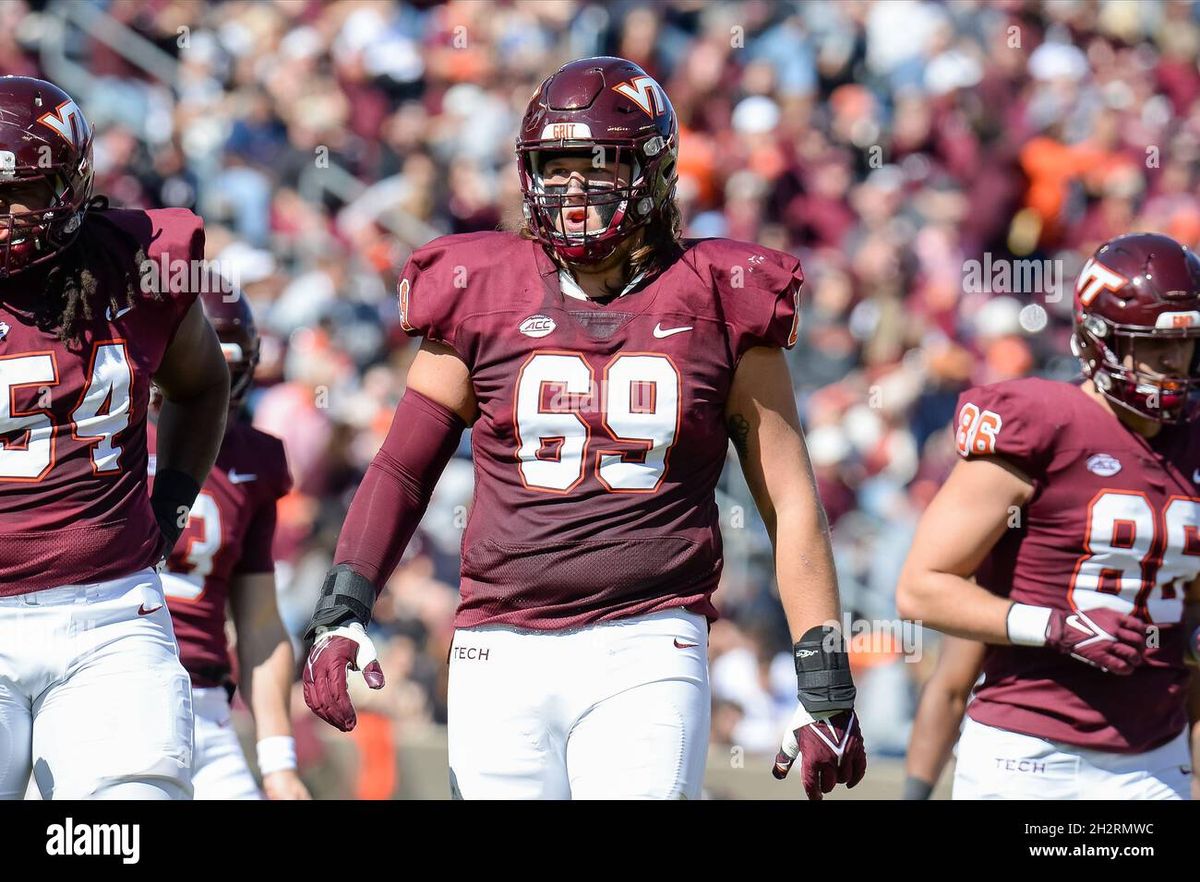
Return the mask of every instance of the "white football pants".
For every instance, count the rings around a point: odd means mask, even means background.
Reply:
[[[192,717],[190,681],[178,658],[178,650],[158,575],[150,568],[121,579],[87,585],[67,586],[0,598],[0,799],[23,799],[31,770],[40,794],[46,799],[186,799],[191,797]]]
[[[223,687],[193,689],[193,704],[195,723],[195,755],[192,775],[195,799],[251,800],[264,798],[252,774],[233,725],[227,693]]]
[[[985,725],[967,717],[960,736],[952,795],[954,799],[1054,799],[1169,800],[1190,799],[1192,769],[1186,728],[1178,737],[1157,748],[1136,755],[1086,749]]]
[[[553,799],[700,798],[710,731],[710,691],[707,663],[708,628],[704,617],[679,608],[562,632],[539,632],[498,625],[456,630],[450,653],[448,728],[451,791],[454,798],[540,798]]]

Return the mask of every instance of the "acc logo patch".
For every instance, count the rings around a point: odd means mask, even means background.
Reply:
[[[1108,477],[1116,474],[1121,470],[1122,466],[1118,459],[1108,454],[1100,453],[1089,457],[1086,462],[1086,466],[1089,471],[1102,477]]]
[[[544,315],[538,314],[529,317],[522,322],[519,327],[519,332],[532,338],[541,338],[547,336],[555,330],[556,324],[553,319]]]

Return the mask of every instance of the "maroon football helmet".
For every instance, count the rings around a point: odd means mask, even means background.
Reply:
[[[1184,376],[1159,376],[1125,366],[1124,361],[1138,338],[1200,338],[1200,257],[1166,235],[1138,233],[1118,237],[1101,246],[1083,267],[1075,289],[1075,325],[1071,349],[1080,360],[1084,373],[1109,400],[1136,413],[1162,423],[1175,424],[1195,419],[1200,391],[1200,344]]]
[[[596,57],[570,62],[544,81],[528,105],[517,140],[517,157],[526,221],[535,238],[565,261],[582,265],[606,259],[631,233],[648,222],[667,200],[674,198],[679,123],[663,88],[638,65],[617,57]],[[566,187],[546,187],[540,173],[547,159],[555,153],[589,157],[603,174],[591,178],[585,193],[567,196]],[[598,229],[566,234],[566,213],[594,208],[604,224]],[[633,170],[628,183],[621,186],[617,177],[623,163]]]
[[[246,297],[239,289],[222,280],[217,280],[214,284],[206,286],[209,290],[199,296],[206,317],[216,332],[228,365],[231,379],[230,408],[235,411],[240,408],[252,384],[260,353],[260,339],[251,310]]]
[[[49,259],[71,244],[78,232],[92,192],[93,178],[92,150],[93,132],[79,107],[65,92],[49,82],[28,77],[0,76],[0,212],[0,280]],[[13,213],[10,203],[37,203],[34,209]]]

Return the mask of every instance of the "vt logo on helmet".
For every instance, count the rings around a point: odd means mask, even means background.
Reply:
[[[0,279],[47,260],[70,245],[79,229],[92,192],[93,176],[92,153],[93,132],[79,107],[65,92],[49,82],[27,77],[0,76]]]
[[[517,158],[527,226],[535,238],[568,263],[594,264],[609,257],[634,231],[653,220],[675,193],[679,123],[663,88],[635,63],[615,57],[597,57],[570,62],[542,83],[525,112],[517,142]]]
[[[1200,339],[1200,258],[1173,239],[1159,234],[1138,233],[1118,237],[1103,245],[1085,265],[1076,284],[1072,351],[1080,360],[1084,373],[1110,401],[1149,419],[1170,424],[1190,421],[1200,412],[1200,346],[1183,342]],[[1176,341],[1175,347],[1163,347],[1167,341]]]

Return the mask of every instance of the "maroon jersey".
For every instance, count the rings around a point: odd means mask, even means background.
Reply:
[[[59,586],[116,579],[154,564],[161,539],[146,488],[146,419],[151,381],[177,328],[196,297],[180,272],[159,297],[137,290],[132,306],[115,310],[107,306],[114,286],[119,286],[118,302],[125,302],[126,283],[115,266],[126,261],[132,266],[139,246],[159,266],[185,265],[203,258],[204,235],[200,219],[184,209],[109,211],[89,215],[84,232],[92,252],[105,257],[90,268],[97,280],[92,319],[82,324],[81,346],[63,344],[52,330],[40,330],[34,320],[41,282],[36,269],[5,282],[0,307],[0,597]]]
[[[1135,434],[1076,385],[1030,378],[969,390],[961,396],[955,437],[960,454],[970,457],[995,454],[1017,467],[1033,481],[1033,495],[1015,525],[1004,534],[976,575],[980,585],[1019,602],[1064,610],[1115,609],[1155,625],[1144,663],[1129,676],[1108,674],[1048,648],[989,645],[983,669],[984,678],[967,713],[981,723],[1088,748],[1121,752],[1145,752],[1177,736],[1186,724],[1185,697],[1190,672],[1183,663],[1186,639],[1181,624],[1185,588],[1200,572],[1200,425],[1168,426],[1152,441]]]
[[[605,305],[562,295],[556,268],[539,245],[511,234],[490,232],[439,238],[413,254],[398,284],[403,329],[450,345],[468,366],[481,415],[471,433],[476,482],[474,501],[462,543],[461,601],[455,621],[460,628],[496,622],[549,631],[685,605],[715,618],[711,600],[723,563],[714,490],[727,454],[725,406],[735,368],[746,349],[757,346],[790,347],[795,341],[801,269],[794,257],[754,245],[714,239],[686,243],[683,255],[651,282]]]
[[[230,582],[237,575],[273,572],[272,544],[276,522],[276,501],[291,489],[291,481],[281,440],[231,417],[218,458],[190,512],[188,523],[169,559],[162,579],[183,663],[196,687],[219,686],[231,673],[225,625]],[[153,448],[157,430],[151,424],[150,435]]]

